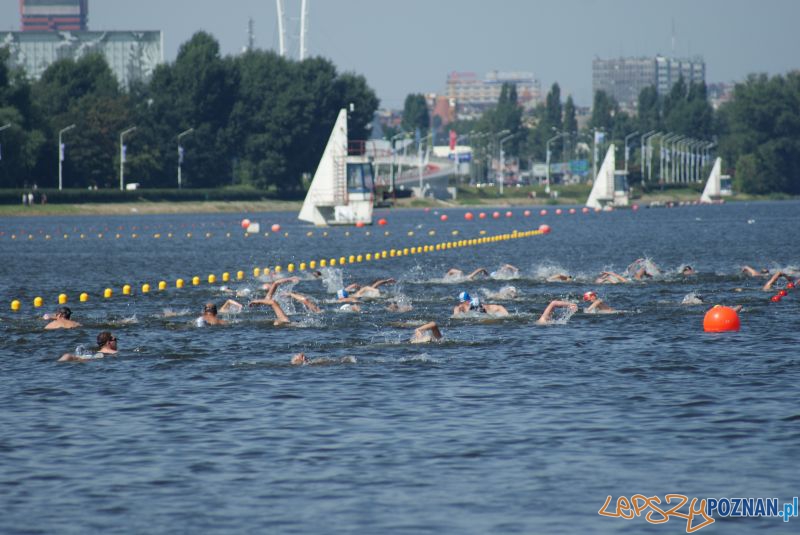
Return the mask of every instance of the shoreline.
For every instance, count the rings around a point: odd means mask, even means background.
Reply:
[[[191,201],[174,203],[141,201],[126,203],[68,204],[35,205],[31,207],[19,205],[0,205],[0,217],[26,217],[83,216],[102,215],[125,216],[165,214],[258,213],[263,212],[299,212],[303,201],[271,201]],[[576,198],[561,198],[558,203],[550,199],[521,197],[508,197],[504,198],[471,198],[443,201],[432,199],[399,199],[391,209],[443,208],[500,208],[530,206],[554,207],[582,205]],[[681,203],[697,201],[696,196],[660,194],[648,194],[632,200],[630,204],[637,204],[644,208],[652,203]],[[776,198],[771,196],[736,195],[725,202],[739,202],[796,200],[795,197]]]

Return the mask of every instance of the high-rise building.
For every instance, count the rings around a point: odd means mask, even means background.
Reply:
[[[541,92],[540,83],[531,72],[506,72],[490,71],[482,80],[474,72],[453,72],[447,75],[446,92],[446,97],[454,101],[458,111],[458,118],[468,118],[478,116],[490,107],[497,104],[504,83],[509,83],[516,86],[518,101],[523,106],[536,105],[541,99]]]
[[[659,95],[666,95],[681,76],[687,84],[705,82],[705,64],[702,58],[680,59],[657,56],[653,58],[642,57],[638,58],[594,59],[592,76],[593,82],[593,93],[602,90],[615,99],[623,109],[635,111],[640,90],[654,85]]]
[[[88,16],[88,0],[20,0],[21,28],[23,32],[34,31],[86,31]]]

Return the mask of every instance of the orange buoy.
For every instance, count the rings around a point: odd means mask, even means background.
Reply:
[[[474,216],[471,212],[466,212],[464,215],[464,219],[468,221],[469,221],[473,220]]]
[[[500,213],[496,211],[494,212],[493,212],[492,216],[494,219],[498,219],[500,217]]]
[[[555,214],[557,215],[561,215],[562,213],[562,209],[559,208],[555,210]]]
[[[789,289],[793,289],[795,288],[795,284],[793,282],[789,282],[786,284],[786,288]]]
[[[541,211],[540,209],[540,215],[543,216],[547,215],[548,211],[546,209],[542,209]]]
[[[545,234],[549,233],[551,229],[550,230],[550,226],[546,224],[541,224],[538,230]]]
[[[570,208],[569,210],[569,214],[575,214],[576,212],[575,208]]]
[[[586,214],[590,212],[589,208],[587,207],[583,207],[582,209],[582,213]]]
[[[250,225],[250,220],[245,218],[245,219],[242,220],[241,223],[242,228],[247,229]]]
[[[479,213],[479,218],[481,219],[485,219],[486,217],[486,213],[482,212]]]
[[[275,233],[280,232],[281,228],[282,227],[278,224],[276,223],[271,226],[271,229],[274,234]]]
[[[719,305],[715,305],[705,315],[703,323],[704,332],[715,332],[738,331],[740,327],[740,321],[736,311],[729,307]]]
[[[777,293],[782,297],[784,297],[788,295],[788,293],[784,288]]]
[[[507,211],[505,214],[506,217],[508,218],[512,217],[513,213],[511,211]]]
[[[383,226],[384,226],[387,224],[387,220],[384,218],[382,218],[378,220],[378,225]]]
[[[782,298],[780,294],[775,294],[777,295],[773,295],[770,300],[773,302],[780,302]]]
[[[442,214],[440,217],[440,219],[442,222],[447,221],[448,217],[446,214]]]
[[[523,214],[525,217],[529,217],[531,214],[530,210],[525,210],[523,213]]]

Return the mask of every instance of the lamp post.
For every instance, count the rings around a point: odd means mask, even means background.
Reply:
[[[640,132],[636,131],[624,137],[624,169],[627,178],[628,170],[629,148],[628,139],[639,134]]]
[[[182,187],[182,166],[184,154],[184,150],[181,144],[181,139],[185,136],[193,133],[194,129],[191,128],[181,133],[177,136],[178,150],[177,182],[179,191]]]
[[[2,131],[11,127],[12,125],[12,123],[8,123],[0,127],[0,131]],[[0,161],[2,158],[2,151],[0,147]]]
[[[395,173],[396,151],[394,147],[395,139],[408,136],[408,132],[402,131],[401,132],[391,137],[390,144],[392,151],[391,177],[391,187],[390,191],[394,192],[395,188]],[[402,161],[401,159],[398,169],[398,175],[402,174],[401,173],[402,167]],[[408,144],[404,144],[404,157],[405,155],[405,148]]]
[[[550,143],[556,140],[564,135],[564,132],[559,132],[557,135],[547,140],[546,145],[546,182],[545,191],[549,196],[550,192],[550,162],[551,156]]]
[[[648,155],[648,152],[646,152],[646,145],[649,150],[649,138],[653,137],[653,135],[657,133],[654,129],[643,134],[640,138],[640,173],[642,178],[642,182],[646,181],[645,180],[645,160]]]
[[[648,174],[647,181],[650,182],[652,181],[652,170],[653,150],[652,143],[655,138],[662,138],[664,134],[660,132],[652,131],[647,137],[646,149],[647,159],[647,172]],[[643,154],[644,156],[644,149]]]
[[[124,144],[124,139],[125,135],[134,131],[138,128],[134,126],[125,130],[120,133],[120,191],[124,191],[124,166],[126,154],[126,148]]]
[[[62,135],[68,131],[76,128],[75,123],[64,128],[59,131],[58,145],[59,151],[58,181],[58,188],[61,192],[63,183],[62,176],[63,178],[63,162],[65,158],[65,147],[62,141]]]

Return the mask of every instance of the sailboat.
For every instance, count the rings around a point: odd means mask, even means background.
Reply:
[[[604,209],[607,207],[628,206],[628,191],[627,176],[624,171],[615,171],[615,145],[611,144],[608,149],[600,169],[594,181],[593,187],[586,202],[587,207],[595,209]]]
[[[721,175],[721,158],[717,157],[700,199],[700,203],[707,204],[722,202],[722,196],[728,196],[732,194],[730,183],[730,175]]]
[[[348,142],[347,109],[341,109],[309,188],[298,218],[318,226],[368,224],[372,223],[374,181],[372,164],[366,155],[363,143],[351,148]]]

